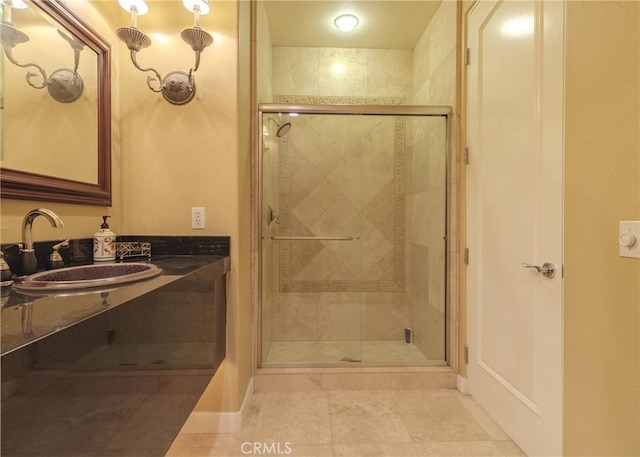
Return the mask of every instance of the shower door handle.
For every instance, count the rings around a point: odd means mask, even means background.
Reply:
[[[553,263],[545,262],[542,267],[525,263],[521,263],[521,267],[528,269],[535,269],[537,272],[550,279],[554,277],[556,273],[556,267]]]
[[[272,236],[271,240],[281,241],[298,240],[311,240],[332,241],[352,241],[354,237],[350,236],[306,236]]]

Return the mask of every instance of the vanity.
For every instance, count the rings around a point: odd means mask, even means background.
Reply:
[[[150,260],[163,274],[135,282],[104,287],[54,291],[18,291],[9,285],[2,287],[1,308],[1,379],[2,383],[1,456],[164,456],[225,357],[227,274],[229,270],[229,237],[118,236],[118,242],[148,242],[153,246]],[[0,150],[0,196],[5,199],[71,204],[75,216],[83,214],[78,205],[112,207],[111,156],[112,128],[111,99],[111,45],[66,3],[56,0],[4,2],[2,27],[4,68],[0,91],[4,96]],[[25,228],[22,249],[13,235],[0,246],[13,273],[26,275],[56,266],[88,265],[92,263],[92,239],[72,240],[64,250],[60,239],[35,243]],[[57,82],[65,83],[73,96],[68,99],[55,90]],[[71,66],[64,80],[52,79],[61,66]],[[54,261],[52,254],[59,249],[61,258]]]
[[[151,263],[163,270],[161,275],[140,281],[112,287],[54,292],[3,292],[1,349],[2,357],[2,456],[48,455],[52,456],[93,455],[164,455],[225,357],[226,321],[226,276],[230,268],[227,237],[157,237]]]

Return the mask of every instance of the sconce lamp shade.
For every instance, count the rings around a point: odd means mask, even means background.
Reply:
[[[132,51],[138,52],[142,49],[149,47],[151,44],[151,39],[145,34],[137,29],[133,27],[125,27],[119,28],[116,32],[117,36],[124,42],[125,42],[129,50]]]
[[[194,28],[186,29],[181,32],[181,36],[185,42],[189,44],[195,52],[202,52],[206,46],[210,46],[213,42],[213,37],[206,32],[198,28]]]
[[[183,0],[183,4],[186,9],[190,12],[195,13],[196,11],[196,7],[199,7],[199,11],[198,11],[200,15],[207,15],[210,11],[210,7],[207,0]]]
[[[148,6],[144,0],[118,0],[119,5],[127,12],[132,12],[132,8],[135,7],[137,15],[143,15],[147,14],[149,10]]]
[[[7,48],[12,49],[17,45],[29,41],[29,36],[14,27],[11,23],[4,22],[0,24],[1,39],[0,42],[3,48]]]
[[[25,9],[28,7],[26,3],[22,0],[10,0],[9,5],[11,8],[18,9]]]

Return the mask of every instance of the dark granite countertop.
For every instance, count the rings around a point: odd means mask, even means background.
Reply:
[[[12,289],[2,288],[1,330],[1,350],[2,356],[108,310],[121,305],[184,277],[201,269],[216,264],[221,276],[230,270],[230,257],[218,255],[162,255],[152,257],[151,262],[164,270],[163,274],[154,278],[107,289],[87,289],[70,292],[45,294],[38,296],[23,294]]]

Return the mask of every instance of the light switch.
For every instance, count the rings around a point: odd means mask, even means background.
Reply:
[[[640,258],[640,221],[620,221],[619,226],[619,235],[618,239],[619,249],[619,255],[622,257]]]

